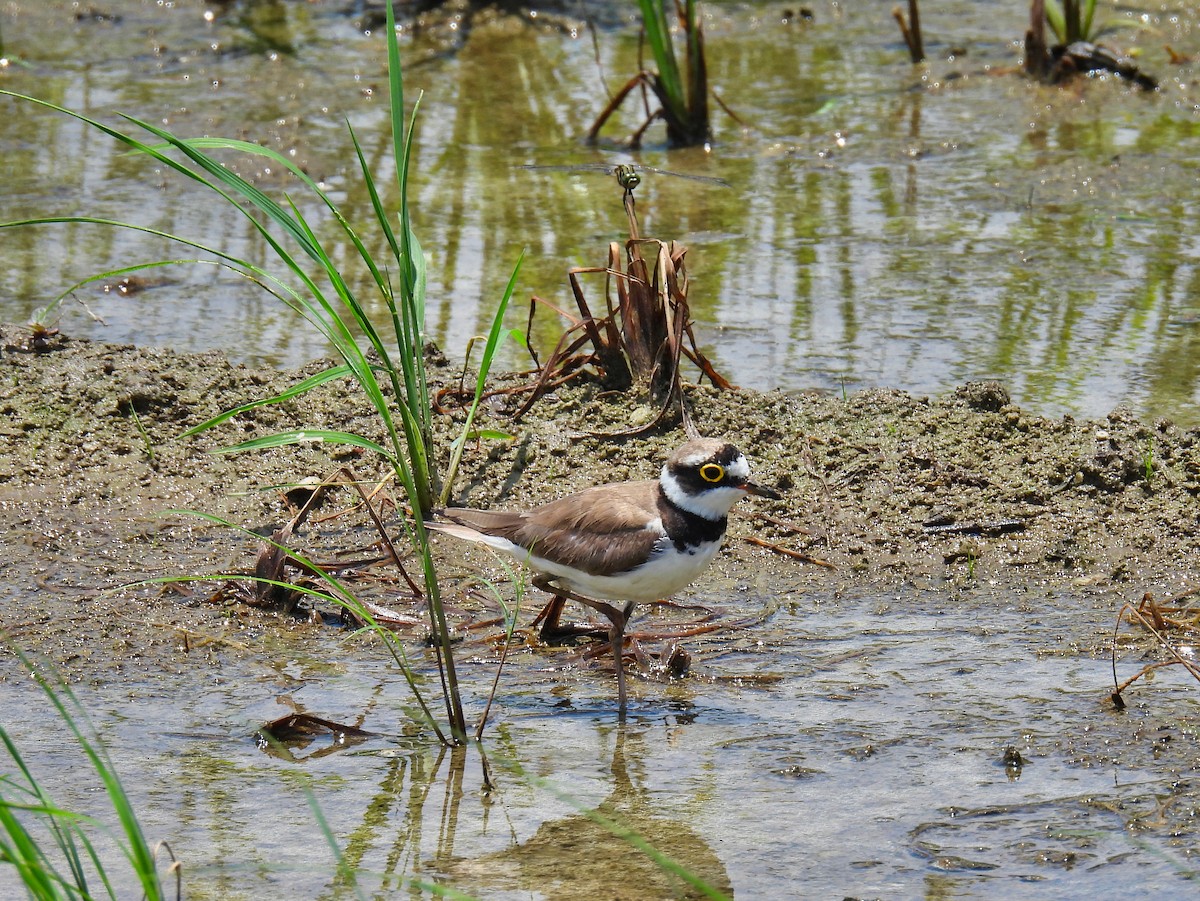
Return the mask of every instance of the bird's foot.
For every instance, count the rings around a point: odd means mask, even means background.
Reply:
[[[681,645],[672,641],[657,651],[648,651],[641,642],[627,634],[624,638],[623,658],[626,662],[625,669],[636,677],[644,680],[665,683],[685,677],[690,668],[692,658],[689,652]],[[607,644],[598,643],[584,652],[583,657],[589,660],[605,656],[611,650]]]
[[[531,627],[542,625],[538,633],[540,640],[549,645],[573,644],[576,639],[583,637],[599,639],[608,638],[610,626],[585,622],[563,622],[561,618],[565,604],[565,597],[556,593],[533,621]]]

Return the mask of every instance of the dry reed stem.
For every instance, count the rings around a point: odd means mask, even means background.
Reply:
[[[1114,689],[1110,696],[1115,707],[1120,711],[1126,707],[1121,693],[1136,681],[1163,667],[1177,665],[1181,666],[1198,681],[1200,681],[1200,665],[1183,654],[1181,650],[1163,635],[1165,628],[1175,624],[1162,614],[1148,591],[1136,608],[1127,602],[1119,612],[1112,643],[1112,664]],[[1123,619],[1141,624],[1151,633],[1157,643],[1171,656],[1171,660],[1158,661],[1144,666],[1133,676],[1123,682],[1118,682],[1117,671],[1117,630]],[[1190,622],[1176,626],[1187,631],[1194,631],[1195,625]],[[1180,596],[1189,596],[1197,592],[1193,590]]]

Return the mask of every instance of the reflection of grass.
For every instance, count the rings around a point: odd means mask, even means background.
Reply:
[[[0,738],[8,758],[0,776],[0,866],[10,865],[31,899],[50,900],[144,897],[153,901],[182,898],[184,877],[223,863],[218,859],[177,863],[166,843],[150,846],[115,767],[78,699],[65,684],[48,678],[22,657],[23,662],[100,778],[108,806],[121,827],[109,830],[94,814],[77,813],[59,806],[26,762],[6,728],[0,725]],[[338,897],[376,898],[380,883],[393,889],[403,886],[436,897],[459,899],[488,896],[492,870],[469,861],[460,873],[455,865],[456,832],[469,821],[461,803],[472,795],[463,788],[469,769],[465,750],[420,744],[407,753],[356,755],[358,761],[378,763],[376,786],[358,824],[340,827],[349,831],[339,835],[326,817],[309,774],[289,768],[279,774],[305,797],[311,813],[311,835],[322,837],[334,858],[329,882]],[[504,764],[518,793],[539,789],[574,808],[597,827],[588,837],[611,835],[627,845],[627,871],[642,876],[657,870],[678,890],[673,896],[725,899],[723,868],[707,843],[656,810],[646,795],[633,789],[618,750],[611,799],[593,808],[507,758]],[[590,851],[579,847],[555,848],[552,853],[563,860],[562,877],[571,879],[573,862],[590,858],[599,866],[615,853],[610,844]],[[540,853],[537,837],[524,845],[516,843],[495,853],[495,860],[518,863]],[[549,819],[542,824],[551,837],[578,828],[569,821]],[[427,857],[424,824],[436,824],[435,853]],[[387,857],[383,872],[375,870],[370,861],[380,851]],[[106,847],[114,838],[126,865]],[[469,890],[484,884],[475,896],[455,887],[454,882]],[[504,610],[510,635],[513,609]],[[230,789],[218,782],[211,790],[221,793]]]
[[[113,882],[117,872],[103,860],[91,837],[96,831],[110,831],[94,818],[58,806],[24,760],[8,731],[0,724],[0,737],[9,759],[18,772],[0,775],[0,863],[12,866],[31,899],[122,898]],[[111,759],[94,735],[81,704],[65,683],[54,683],[21,654],[22,662],[40,687],[101,780],[111,809],[121,825],[116,838],[144,897],[153,901],[167,897],[156,863],[157,850],[150,847]],[[179,866],[169,867],[176,880],[175,898],[181,896]],[[40,825],[40,831],[30,827]]]
[[[588,140],[595,140],[600,130],[629,94],[638,87],[652,91],[661,106],[638,129],[630,143],[635,147],[640,146],[642,134],[659,117],[666,123],[668,144],[673,147],[697,146],[710,139],[707,74],[703,37],[698,5],[694,0],[685,0],[677,6],[680,28],[685,37],[685,60],[682,68],[676,55],[665,3],[661,0],[639,0],[644,32],[658,72],[640,71],[621,88],[598,117],[589,132]]]
[[[0,774],[0,867],[11,865],[28,898],[38,901],[69,901],[73,899],[121,899],[138,897],[128,891],[127,879],[101,851],[93,837],[114,832],[93,816],[65,809],[54,802],[44,784],[33,773],[7,729],[0,724],[0,741],[15,772]],[[44,692],[68,732],[83,751],[103,784],[108,804],[121,826],[114,837],[144,900],[155,901],[183,898],[183,868],[165,843],[150,847],[112,760],[97,737],[81,704],[65,683],[50,679],[19,652],[24,666]],[[337,883],[353,891],[355,897],[368,898],[359,884],[362,874],[342,850],[311,789],[304,787],[315,825],[334,855]],[[437,896],[470,901],[470,896],[430,881],[406,876],[401,883]],[[160,854],[172,860],[162,873],[157,865]]]

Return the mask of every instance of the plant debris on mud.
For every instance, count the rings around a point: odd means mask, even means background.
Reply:
[[[757,479],[786,493],[780,502],[745,502],[733,513],[727,549],[693,591],[751,583],[796,597],[809,591],[835,594],[860,588],[977,589],[998,598],[1018,587],[1026,598],[1032,586],[1050,604],[1057,589],[1089,593],[1113,611],[1149,590],[1164,598],[1188,588],[1199,556],[1200,433],[1165,422],[1144,423],[1120,408],[1101,421],[1041,418],[1020,410],[997,383],[969,383],[944,398],[929,399],[883,388],[836,396],[686,388],[685,399],[700,433],[728,438],[748,453]],[[349,465],[365,480],[379,475],[375,462],[354,449],[315,444],[230,455],[211,452],[253,435],[306,426],[375,435],[370,410],[347,385],[334,384],[289,403],[258,408],[194,439],[178,438],[186,429],[242,402],[272,395],[326,364],[316,362],[301,372],[262,371],[231,363],[217,353],[190,355],[53,336],[35,347],[19,341],[22,330],[9,327],[0,359],[0,525],[6,537],[4,590],[19,602],[5,604],[1,627],[8,638],[48,649],[70,669],[94,658],[108,666],[176,645],[189,617],[206,617],[203,588],[182,604],[151,593],[100,593],[105,589],[153,577],[252,570],[257,549],[246,536],[170,510],[199,510],[268,536],[291,518],[286,489]],[[482,442],[467,450],[453,503],[492,507],[531,505],[600,482],[655,477],[665,455],[684,438],[676,423],[634,440],[600,439],[592,433],[626,431],[656,411],[581,378],[541,399],[519,424],[510,419],[523,400],[520,392],[496,392],[478,425],[514,433],[512,442]],[[240,607],[220,614],[245,620],[247,630],[305,628],[303,623]],[[455,384],[460,373],[431,349],[428,359],[433,386]],[[342,528],[335,522],[305,527],[309,547]],[[459,413],[445,416],[440,446],[447,449]],[[445,542],[442,557],[463,551]],[[368,527],[354,540],[374,542]]]

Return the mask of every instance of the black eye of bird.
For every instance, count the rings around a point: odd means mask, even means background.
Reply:
[[[702,479],[710,483],[718,483],[724,478],[725,472],[724,468],[718,464],[714,463],[706,463],[700,467],[699,472]]]

